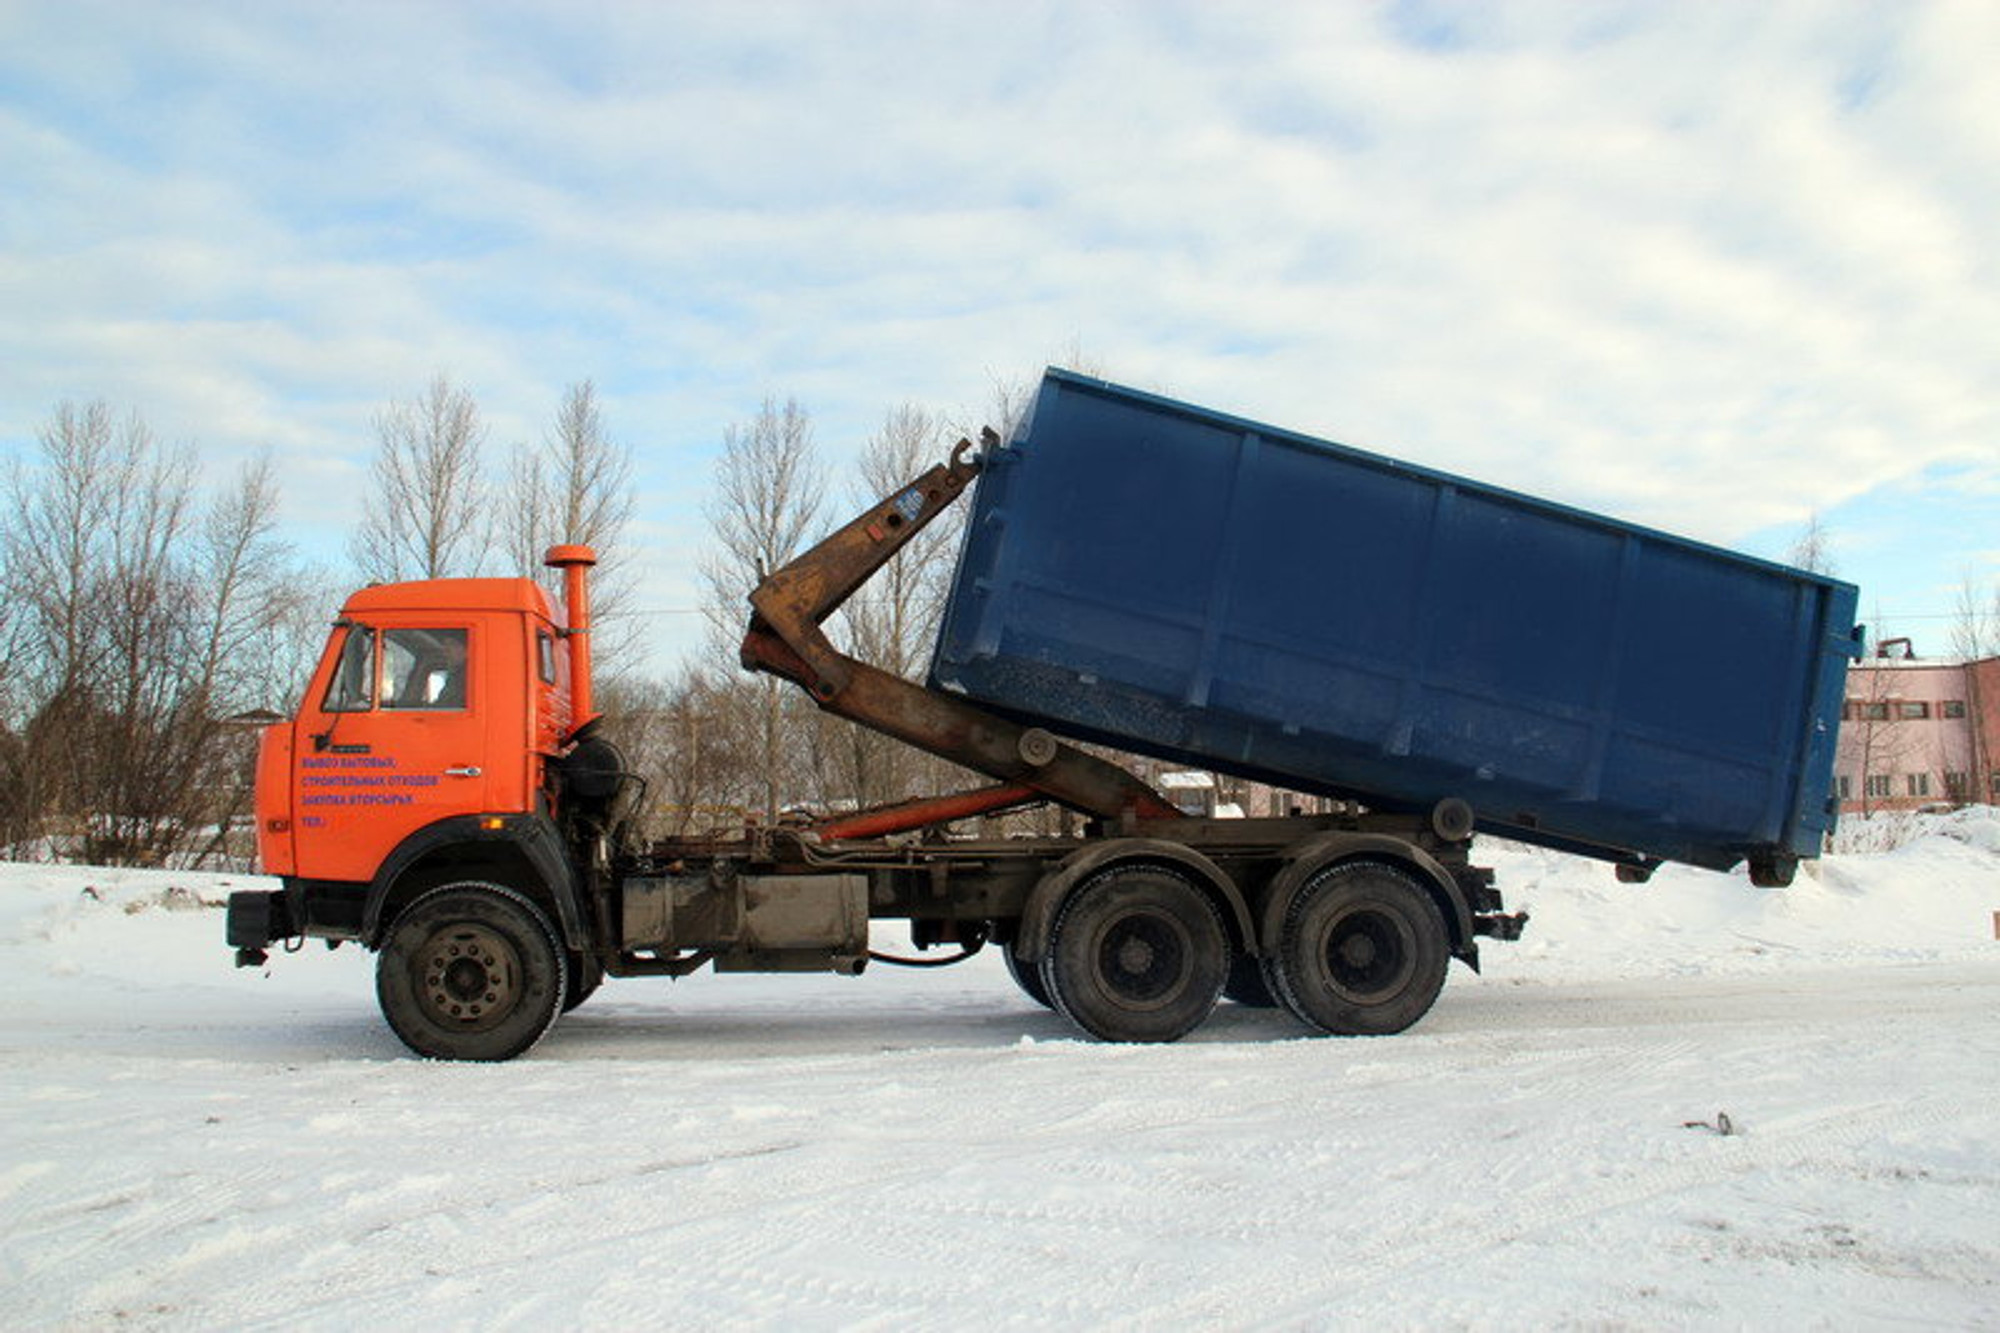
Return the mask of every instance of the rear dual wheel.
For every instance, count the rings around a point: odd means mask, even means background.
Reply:
[[[1433,897],[1406,872],[1378,862],[1345,862],[1322,871],[1300,884],[1286,909],[1276,948],[1264,961],[1265,980],[1280,1003],[1303,1022],[1335,1035],[1385,1035],[1406,1030],[1428,1012],[1442,987],[1451,952],[1443,915]]]
[[[534,903],[512,889],[490,883],[466,882],[436,887],[417,898],[397,915],[383,943],[377,963],[377,999],[390,1026],[411,1050],[429,1058],[486,1061],[507,1060],[530,1049],[551,1028],[570,993],[567,960],[548,917]]]
[[[1189,1033],[1211,1014],[1230,968],[1231,950],[1220,913],[1210,898],[1182,875],[1158,866],[1130,866],[1105,871],[1073,890],[1056,916],[1040,972],[1042,986],[1055,1008],[1088,1033],[1103,1040],[1127,1042],[1171,1042]]]

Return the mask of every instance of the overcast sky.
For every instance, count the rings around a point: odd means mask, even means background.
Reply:
[[[978,421],[994,391],[1078,350],[1110,378],[1766,556],[1778,556],[1816,510],[1865,609],[1940,651],[1961,580],[2000,576],[2000,5],[1127,3],[115,4],[0,1],[0,453],[25,453],[59,401],[103,398],[198,449],[213,478],[261,447],[280,458],[291,531],[305,549],[339,560],[374,443],[371,417],[442,371],[480,401],[494,454],[541,434],[566,384],[593,377],[612,433],[640,456],[647,607],[692,609],[702,501],[720,434],[770,395],[797,396],[840,461],[900,402]],[[664,655],[698,635],[694,615],[657,615]]]

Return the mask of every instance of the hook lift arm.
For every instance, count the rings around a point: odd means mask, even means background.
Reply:
[[[1022,726],[955,697],[935,692],[842,654],[820,627],[868,578],[960,495],[982,466],[969,440],[961,439],[946,463],[937,464],[782,568],[767,575],[749,597],[754,610],[739,654],[744,667],[788,679],[806,690],[822,709],[996,779],[999,785],[949,796],[914,801],[831,820],[816,829],[826,839],[876,836],[1048,799],[1098,818],[1120,822],[1179,817],[1179,811],[1135,775],[1056,739],[1040,728]],[[1000,441],[990,428],[982,432],[982,446],[992,450]]]

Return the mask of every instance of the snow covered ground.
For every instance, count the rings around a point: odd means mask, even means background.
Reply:
[[[31,1328],[717,1326],[779,1328],[1835,1327],[2000,1327],[2000,820],[1985,812],[1928,820],[1904,847],[1831,856],[1785,892],[1673,868],[1642,889],[1616,884],[1606,867],[1521,848],[1485,848],[1511,903],[1535,914],[1527,940],[1487,947],[1484,977],[1456,968],[1433,1015],[1397,1039],[1307,1040],[1282,1016],[1224,1005],[1197,1036],[1170,1048],[1090,1045],[1015,993],[994,956],[943,973],[612,981],[522,1062],[445,1066],[406,1058],[373,1009],[371,957],[316,945],[258,971],[234,971],[214,902],[252,878],[0,866],[0,1327]]]

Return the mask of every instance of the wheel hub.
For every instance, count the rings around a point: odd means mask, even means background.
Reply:
[[[1378,911],[1357,911],[1334,923],[1328,935],[1325,953],[1328,976],[1339,990],[1361,999],[1395,988],[1410,965],[1411,954],[1395,921]]]
[[[455,1000],[468,1003],[479,1001],[487,988],[489,978],[486,968],[478,961],[470,957],[456,957],[446,964],[442,978],[442,988]]]
[[[1170,919],[1136,913],[1112,924],[1102,939],[1099,966],[1106,987],[1122,1001],[1137,1006],[1157,1005],[1181,987],[1188,965],[1186,944]]]
[[[1116,959],[1119,970],[1129,976],[1142,976],[1150,967],[1155,955],[1153,947],[1145,940],[1134,937],[1127,939],[1120,945]]]
[[[438,930],[418,953],[420,991],[438,1019],[467,1027],[487,1027],[505,1017],[517,1003],[521,987],[520,959],[510,942],[493,930],[479,925],[457,924]]]

